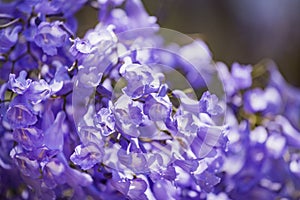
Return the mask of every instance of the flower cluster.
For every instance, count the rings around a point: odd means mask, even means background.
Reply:
[[[177,56],[158,50],[164,46],[160,42],[163,38],[156,35],[156,25],[142,29],[148,33],[141,33],[140,29],[132,30],[118,34],[111,25],[107,26],[100,24],[95,28],[89,31],[82,39],[76,38],[71,48],[72,53],[76,59],[79,71],[74,82],[75,86],[73,90],[74,119],[77,126],[81,143],[76,148],[70,159],[74,164],[89,172],[98,169],[104,170],[111,173],[112,178],[106,180],[106,185],[102,188],[107,195],[117,190],[124,198],[137,199],[160,199],[167,195],[169,199],[195,198],[204,197],[211,192],[220,179],[217,174],[223,161],[222,157],[227,145],[226,127],[216,120],[224,115],[225,110],[217,96],[206,91],[199,100],[190,92],[183,91],[192,89],[190,85],[179,82],[183,90],[179,90],[173,82],[166,76],[181,77],[174,73],[175,67],[171,65],[167,67],[161,64],[170,62],[160,60],[168,55],[175,60]],[[188,66],[182,64],[183,70],[187,70]],[[151,45],[152,49],[147,49],[147,45]],[[95,174],[92,178],[96,178],[99,174]],[[182,48],[192,48],[189,45]],[[106,186],[111,185],[113,190]]]
[[[231,130],[228,135],[230,143],[223,168],[224,173],[221,184],[219,185],[220,189],[233,199],[239,199],[243,198],[252,199],[269,199],[282,198],[295,199],[299,198],[299,158],[300,114],[299,116],[300,91],[286,83],[273,62],[267,60],[252,66],[248,65],[244,66],[237,63],[232,64],[231,73],[223,63],[218,63],[218,66],[223,76],[223,80],[227,94],[228,111],[227,116],[227,122]]]
[[[19,0],[6,3],[0,2],[0,180],[0,199],[7,199],[206,199],[237,199],[299,198],[300,158],[299,150],[300,92],[287,84],[273,65],[261,63],[255,66],[232,65],[231,71],[222,63],[214,64],[207,46],[200,40],[195,41],[176,32],[160,29],[155,16],[149,16],[140,0],[52,0],[38,0],[24,1]],[[98,10],[98,24],[95,28],[88,30],[83,38],[76,37],[77,23],[74,14],[85,6],[90,6]]]

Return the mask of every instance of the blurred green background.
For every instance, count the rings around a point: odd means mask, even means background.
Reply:
[[[292,84],[300,87],[300,1],[296,0],[143,0],[146,10],[152,15],[157,16],[159,24],[163,27],[176,30],[187,34],[191,34],[196,37],[201,37],[209,46],[213,54],[214,60],[222,61],[229,65],[236,61],[245,64],[255,64],[265,58],[269,58],[275,61],[286,79]],[[97,13],[89,10],[87,15],[80,12],[79,15],[80,24],[85,24],[86,27],[81,27],[82,31],[90,27],[85,21],[92,18],[96,19]]]

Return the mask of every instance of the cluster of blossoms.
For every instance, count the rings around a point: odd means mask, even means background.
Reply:
[[[218,63],[219,70],[223,76],[223,81],[227,95],[228,110],[226,114],[227,121],[230,130],[228,136],[230,142],[223,168],[222,182],[217,186],[220,191],[224,192],[233,199],[274,199],[278,198],[289,199],[299,199],[300,186],[299,172],[300,116],[300,91],[286,83],[273,62],[267,60],[253,66],[247,65],[244,66],[234,63],[231,68],[231,72],[229,72],[227,67],[222,63]]]
[[[186,199],[267,199],[279,197],[299,198],[300,159],[299,148],[300,92],[288,85],[272,65],[243,66],[234,63],[229,73],[227,66],[221,63],[214,64],[207,46],[200,40],[190,41],[181,45],[175,42],[186,40],[176,33],[160,29],[154,17],[147,14],[140,0],[104,0],[92,1],[52,0],[19,0],[9,3],[0,3],[0,82],[0,118],[0,199]],[[91,6],[99,11],[99,24],[93,29],[88,30],[83,39],[76,36],[77,22],[73,14],[84,6]],[[216,83],[219,70],[225,93],[221,84]],[[170,42],[165,41],[173,37]]]

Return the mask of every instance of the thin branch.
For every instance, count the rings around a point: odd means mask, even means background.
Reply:
[[[16,23],[21,21],[21,18],[17,18],[13,20],[8,22],[8,23],[0,25],[0,29],[6,28]]]

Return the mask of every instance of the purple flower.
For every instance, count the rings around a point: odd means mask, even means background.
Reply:
[[[67,71],[66,67],[62,66],[57,66],[56,73],[55,71],[54,77],[49,85],[51,90],[51,94],[55,94],[59,95],[60,92],[64,92],[67,93],[64,91],[69,89],[71,90],[69,85],[71,84],[70,78],[68,74],[67,75]]]
[[[176,194],[176,189],[174,185],[169,181],[162,179],[154,183],[153,187],[153,191],[154,195],[157,199],[175,199],[177,195]]]
[[[217,79],[210,79],[215,73],[211,53],[203,41],[198,40],[185,45],[171,43],[158,33],[156,18],[148,15],[141,0],[101,0],[95,1],[31,0],[1,3],[0,21],[12,23],[1,24],[0,37],[1,82],[0,93],[0,160],[1,198],[46,199],[146,199],[270,199],[281,198],[296,199],[300,186],[300,155],[298,151],[300,147],[300,92],[286,83],[279,71],[268,63],[265,69],[262,64],[252,66],[234,63],[229,71],[225,64],[218,63],[217,67],[220,71],[226,92],[227,107],[223,96],[204,91],[199,101],[198,97],[204,84]],[[76,34],[77,24],[74,14],[84,5],[99,9],[99,25],[89,30],[81,40]],[[171,83],[174,78],[172,70],[178,70],[183,77]],[[69,50],[69,40],[73,43]],[[189,91],[195,88],[196,94]],[[186,77],[187,83],[181,82]]]
[[[72,16],[76,11],[82,7],[87,0],[74,1],[70,0],[71,1],[59,0],[55,0],[51,1],[45,0],[40,0],[35,6],[35,11],[38,12],[45,14],[62,14],[66,17]]]
[[[168,180],[170,181],[174,181],[176,179],[177,175],[176,171],[174,167],[175,166],[169,165],[168,164],[167,168],[159,169],[158,171],[152,170],[150,176],[151,180],[154,182],[156,182],[162,179]],[[160,163],[159,163],[160,165],[162,164]],[[163,162],[162,160],[161,162]]]
[[[84,70],[92,70],[91,68],[98,70],[98,74],[102,69],[102,73],[109,63],[105,62],[111,62],[110,58],[111,59],[115,59],[115,55],[114,48],[116,48],[117,37],[113,31],[114,26],[110,25],[103,27],[101,23],[94,29],[88,31],[85,35],[83,39],[76,38],[73,42],[74,42],[70,49],[71,54],[77,59],[78,59],[78,63],[84,67]],[[95,66],[99,66],[96,69]]]
[[[101,130],[96,128],[92,126],[84,126],[82,127],[81,128],[79,134],[81,141],[84,145],[89,143],[92,142],[100,146],[102,145],[102,137]]]
[[[70,49],[70,53],[71,52],[73,56],[78,57],[79,57],[80,54],[87,54],[92,53],[93,49],[93,47],[90,43],[89,40],[85,39],[81,39],[77,38],[73,41],[73,44]]]
[[[90,169],[91,168],[96,164],[101,162],[103,155],[104,152],[103,151],[97,144],[91,142],[91,143],[86,144],[84,145],[80,145],[75,148],[75,152],[70,156],[71,161],[77,165],[78,165],[84,170]]]
[[[286,117],[282,116],[276,116],[275,121],[277,125],[281,125],[278,127],[278,126],[275,128],[278,128],[280,132],[281,133],[286,137],[287,141],[287,142],[291,147],[295,147],[299,148],[300,146],[300,141],[299,137],[300,135],[300,131],[293,126]],[[274,124],[270,124],[274,129]],[[270,129],[269,126],[268,128]]]
[[[199,127],[197,134],[197,135],[192,142],[191,147],[192,151],[200,158],[208,157],[212,157],[218,154],[215,148],[220,148],[221,151],[226,149],[228,141],[227,137],[225,136],[226,132],[226,131],[225,127],[211,126],[204,125],[204,126]]]
[[[18,94],[23,94],[29,87],[32,81],[31,79],[27,79],[26,81],[27,72],[25,71],[21,71],[18,78],[17,79],[15,74],[10,74],[9,77],[9,83],[8,87],[14,92]]]
[[[34,178],[38,178],[40,175],[40,167],[39,163],[35,160],[32,160],[26,157],[24,154],[20,153],[13,156],[14,157],[19,168],[22,173],[26,176],[28,176]]]
[[[139,130],[137,128],[144,120],[144,116],[142,112],[142,104],[136,101],[134,101],[126,95],[122,95],[122,96],[118,98],[114,105],[114,112],[116,124],[122,132],[129,135],[134,137],[138,137],[140,134]]]
[[[136,178],[131,181],[129,189],[128,196],[129,197],[132,199],[142,200],[146,200],[148,199],[146,195],[145,196],[145,192],[146,190],[148,185],[147,184],[144,180],[140,178]]]
[[[37,147],[38,147],[42,144],[43,140],[43,133],[42,131],[38,129],[33,127],[34,128],[25,128],[15,129],[13,133],[14,139],[18,142],[27,150],[32,150]]]
[[[197,133],[199,126],[201,123],[199,119],[196,115],[189,113],[185,114],[183,114],[176,116],[175,121],[177,126],[176,126],[179,132],[188,137],[189,136],[195,136],[196,132]]]
[[[246,111],[251,113],[260,112],[264,113],[268,113],[272,112],[272,113],[276,114],[280,111],[280,107],[282,103],[281,97],[279,93],[275,88],[269,87],[264,90],[263,90],[259,88],[255,88],[251,90],[248,90],[244,95],[244,106]]]
[[[150,66],[135,64],[127,64],[127,63],[121,67],[120,70],[121,75],[124,77],[127,82],[127,86],[126,87],[122,89],[124,93],[134,99],[139,98],[146,94],[148,94],[152,92],[157,92],[160,87],[161,83],[165,76],[161,73],[156,72],[149,67]]]
[[[32,55],[30,55],[26,54],[26,55],[20,57],[22,58],[18,59],[15,65],[16,71],[22,70],[31,71],[29,70],[34,70],[38,68],[38,63],[36,59],[34,59]]]
[[[1,43],[0,49],[0,53],[3,54],[10,50],[10,48],[14,46],[18,40],[18,35],[22,28],[21,26],[16,26],[13,28],[9,27],[4,29],[0,29],[0,45]]]
[[[56,157],[41,163],[42,164],[43,180],[47,187],[52,189],[58,186],[60,186],[66,183],[72,188],[73,188],[75,193],[81,191],[81,186],[86,187],[84,186],[89,186],[92,182],[92,181],[91,177],[87,174],[81,172],[71,168],[68,164],[66,159],[63,154],[59,153]]]
[[[212,116],[218,115],[222,113],[223,111],[222,107],[219,105],[219,101],[217,96],[213,94],[209,94],[211,93],[208,91],[206,92],[204,92],[199,102],[201,109],[200,107],[200,112],[204,112]]]
[[[232,76],[235,82],[235,86],[237,90],[241,89],[245,89],[250,87],[252,83],[252,76],[251,78],[252,67],[248,65],[248,66],[239,65],[238,63],[234,63],[232,66],[231,71]]]
[[[66,168],[62,162],[61,163],[58,159],[54,159],[44,164],[42,168],[43,174],[43,179],[46,186],[51,189],[55,188],[57,185],[58,184],[62,184],[66,182],[64,174],[65,174]]]
[[[137,174],[140,173],[147,171],[148,171],[148,164],[146,159],[144,155],[141,153],[130,152],[129,154],[125,152],[122,150],[121,149],[118,153],[119,162],[124,165],[129,169],[133,171],[133,172]]]
[[[250,135],[248,136],[250,136],[250,140],[253,142],[258,143],[264,143],[267,139],[268,137],[268,133],[265,127],[261,126],[259,126],[257,127],[251,131]]]
[[[174,164],[182,169],[187,172],[195,172],[197,169],[199,165],[199,162],[196,160],[176,160],[174,163]],[[207,165],[206,166],[207,168]]]
[[[291,172],[295,174],[299,177],[300,177],[300,159],[299,155],[295,154],[291,156],[293,157],[292,158],[291,161],[289,165],[289,170],[290,168]]]
[[[187,60],[197,67],[201,67],[210,64],[212,60],[212,55],[207,45],[203,41],[199,40],[196,40],[191,43],[180,48],[180,55]]]
[[[57,48],[62,47],[65,43],[67,39],[68,36],[66,32],[60,27],[62,23],[57,21],[53,23],[43,22],[38,26],[38,29],[34,40],[37,46],[41,47],[46,54],[52,56],[57,54]]]
[[[206,171],[202,172],[204,173],[196,174],[195,173],[194,178],[196,182],[203,190],[207,192],[211,192],[213,187],[220,182],[220,178],[218,177],[213,173]]]
[[[32,82],[24,97],[28,99],[28,100],[34,104],[37,104],[44,100],[48,99],[50,97],[51,93],[51,88],[47,82],[45,80],[41,79],[42,80]]]
[[[128,30],[136,29],[138,28],[149,27],[158,28],[158,25],[156,23],[157,19],[153,16],[149,16],[140,0],[126,0],[125,3],[125,7],[124,9],[116,8],[112,9],[106,16],[103,13],[105,13],[105,10],[101,10],[104,12],[100,15],[101,21],[104,21],[105,24],[114,24],[116,27],[116,32],[122,32]],[[113,4],[118,5],[121,1],[118,2],[114,1],[113,2]],[[109,3],[112,3],[112,2],[108,1],[106,6],[109,6]],[[106,7],[103,8],[107,9]]]
[[[34,114],[32,112],[28,107],[23,104],[15,104],[8,108],[6,115],[8,121],[14,129],[15,128],[27,127],[30,125],[34,125],[37,121],[37,116]]]
[[[285,153],[286,147],[286,138],[284,136],[277,134],[273,134],[269,136],[266,142],[266,146],[269,153],[275,158],[279,158]]]
[[[141,178],[130,179],[122,178],[117,175],[113,175],[113,178],[111,183],[113,186],[114,187],[126,197],[131,199],[144,200],[148,199],[146,195],[145,194],[146,189],[147,191],[148,184]]]
[[[230,72],[228,68],[225,64],[221,62],[217,62],[216,64],[224,87],[224,89],[227,95],[227,97],[231,97],[233,95],[237,92],[235,86],[235,81]]]
[[[97,114],[94,121],[95,121],[96,128],[97,127],[102,130],[101,133],[105,136],[107,136],[115,132],[115,120],[114,116],[112,112],[109,108],[101,108]]]
[[[65,112],[64,111],[60,111],[56,116],[55,120],[51,126],[46,130],[45,129],[44,138],[44,143],[48,148],[53,149],[57,149],[61,151],[62,151],[64,143],[64,133],[62,129],[66,116]]]
[[[28,1],[22,1],[17,4],[17,9],[25,13],[28,13],[29,14],[32,10],[33,7],[40,2],[42,1],[40,0],[32,0]]]
[[[168,119],[170,120],[172,109],[172,105],[168,97],[166,96],[162,97],[155,94],[149,94],[147,98],[145,99],[145,103],[143,107],[143,110],[144,114],[148,116],[150,120],[155,122],[158,121],[164,121],[164,122]]]
[[[79,80],[83,85],[84,87],[89,88],[93,88],[98,86],[101,80],[102,76],[102,72],[100,72],[100,70],[94,67],[90,67],[92,68],[86,68],[79,72]]]
[[[127,179],[122,179],[115,173],[113,173],[113,175],[111,183],[113,187],[124,195],[128,195],[127,194],[129,190],[130,185],[130,181]]]
[[[192,113],[196,115],[200,113],[200,109],[201,107],[199,103],[200,102],[195,99],[190,97],[182,91],[180,90],[173,90],[172,93],[179,101],[179,111]]]

